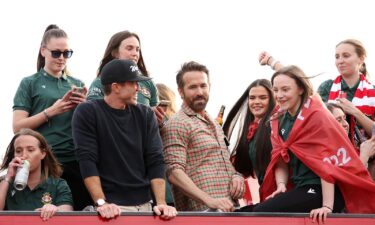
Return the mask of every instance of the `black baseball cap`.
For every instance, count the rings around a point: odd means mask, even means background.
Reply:
[[[103,85],[115,83],[122,83],[128,81],[139,81],[150,80],[151,78],[142,75],[134,61],[130,60],[113,59],[113,60],[106,64],[103,68],[100,75],[101,77],[101,82]]]

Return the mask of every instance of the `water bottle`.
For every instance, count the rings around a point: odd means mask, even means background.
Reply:
[[[29,161],[25,160],[24,161],[22,167],[18,167],[14,182],[14,188],[19,191],[23,190],[26,187],[28,179],[29,173],[30,165]]]

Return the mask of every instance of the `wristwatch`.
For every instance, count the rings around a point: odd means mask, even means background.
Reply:
[[[98,207],[103,206],[106,202],[104,199],[100,198],[95,202],[95,205]]]

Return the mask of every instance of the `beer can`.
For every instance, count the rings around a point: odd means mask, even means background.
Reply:
[[[29,174],[30,164],[28,160],[24,160],[22,167],[18,167],[14,182],[14,188],[19,191],[23,190],[26,187],[28,179]]]

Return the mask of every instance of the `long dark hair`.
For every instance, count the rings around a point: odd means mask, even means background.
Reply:
[[[122,41],[130,37],[135,37],[141,45],[139,36],[135,33],[126,30],[117,33],[113,35],[109,41],[99,67],[97,76],[99,77],[102,70],[105,65],[112,60],[115,59],[114,54],[114,53],[118,51],[118,49],[120,46]],[[139,53],[139,57],[137,65],[143,76],[149,77],[149,74],[147,70],[144,62],[142,53],[142,49],[140,49]]]
[[[272,87],[270,81],[265,79],[258,79],[251,83],[234,105],[228,114],[227,118],[223,126],[224,133],[230,141],[230,139],[234,128],[239,118],[240,120],[239,134],[232,152],[232,158],[235,169],[246,177],[250,176],[254,176],[254,169],[263,175],[270,161],[270,154],[272,150],[272,146],[270,136],[271,131],[269,121],[269,119],[275,106],[275,100],[273,96]],[[264,116],[260,121],[255,137],[256,145],[256,165],[252,165],[249,155],[249,141],[247,141],[248,128],[255,118],[248,106],[249,91],[254,87],[257,87],[262,86],[267,90],[269,97],[269,105]]]
[[[50,24],[52,25],[47,26],[43,36],[38,54],[37,61],[37,72],[45,66],[45,58],[42,56],[41,51],[41,47],[42,47],[46,46],[51,38],[68,38],[68,37],[65,31],[61,29],[56,25],[54,24]],[[65,67],[63,71],[63,72],[67,72]]]
[[[4,170],[8,168],[9,164],[13,159],[15,155],[15,148],[14,143],[18,137],[27,135],[36,138],[39,142],[39,147],[41,151],[46,153],[46,156],[42,160],[41,165],[41,169],[42,179],[44,180],[51,176],[55,178],[61,177],[62,170],[57,160],[53,154],[51,149],[46,140],[41,134],[28,128],[22,128],[19,132],[15,134],[7,148],[2,164],[0,168],[0,171]]]

